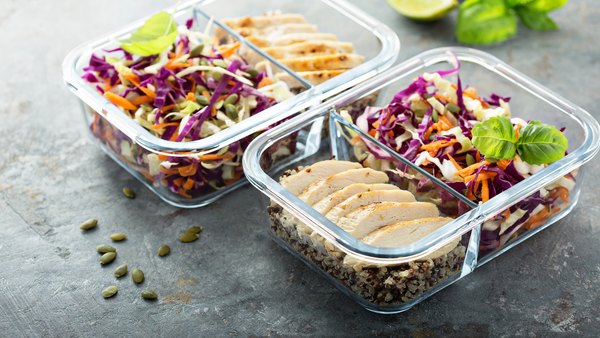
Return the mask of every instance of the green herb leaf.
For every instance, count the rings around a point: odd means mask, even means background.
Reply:
[[[535,0],[506,0],[506,2],[507,6],[511,8],[521,5],[526,5],[526,4],[531,2]]]
[[[151,17],[142,27],[141,27],[127,39],[119,41],[123,49],[133,54],[144,56],[154,55],[161,52],[174,43],[178,33],[177,26],[174,21],[173,15],[163,11]]]
[[[523,24],[527,27],[531,29],[538,30],[553,30],[559,28],[557,24],[544,12],[542,12],[531,9],[527,6],[518,6],[514,8],[514,9],[517,14],[520,18]]]
[[[503,0],[466,0],[460,7],[456,32],[456,36],[459,41],[467,43],[488,44],[504,41],[509,37],[515,34],[517,30],[517,21],[516,16]]]
[[[538,121],[532,121],[524,128],[520,130],[520,136],[517,145],[517,150],[519,155],[523,161],[532,164],[538,165],[555,162],[563,157],[568,146],[568,141],[562,132],[558,130],[553,126],[546,125]]]
[[[568,1],[569,0],[534,0],[526,4],[529,9],[541,12],[549,12],[559,8],[565,5]]]
[[[499,117],[493,117],[486,121],[475,125],[472,131],[473,138],[472,139],[474,146],[479,150],[481,154],[497,159],[512,159],[514,158],[517,147],[515,143],[517,141],[517,137],[510,120],[505,117],[501,116]]]

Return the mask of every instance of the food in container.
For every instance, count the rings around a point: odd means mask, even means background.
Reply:
[[[476,268],[496,257],[569,214],[574,209],[585,180],[585,164],[600,150],[600,129],[597,123],[587,112],[528,78],[491,55],[473,49],[452,47],[436,49],[422,53],[307,112],[263,134],[250,144],[243,160],[247,177],[260,191],[270,233],[274,240],[363,307],[378,313],[394,313],[404,311],[472,272]],[[413,83],[426,73],[449,72],[454,74],[439,77],[466,91],[477,87],[477,98],[487,97],[492,93],[502,94],[502,101],[510,97],[511,118],[491,117],[485,121],[466,117],[468,123],[486,126],[486,122],[500,119],[505,131],[514,132],[515,140],[508,139],[518,148],[515,126],[510,119],[517,117],[537,128],[565,127],[564,131],[555,130],[568,140],[568,147],[561,158],[547,161],[552,163],[500,190],[483,203],[482,182],[475,190],[473,199],[469,199],[468,192],[454,189],[452,185],[479,181],[467,170],[456,176],[456,182],[442,178],[444,172],[435,164],[415,163],[420,148],[431,143],[439,145],[452,144],[438,149],[453,148],[456,154],[449,154],[462,169],[477,162],[477,152],[473,153],[473,163],[462,162],[461,152],[466,139],[489,164],[480,161],[480,174],[502,164],[500,157],[495,162],[474,137],[484,135],[475,126],[462,128],[452,137],[432,128],[427,139],[416,136],[415,155],[409,160],[405,155],[406,149],[396,147],[413,136],[390,127],[388,109],[410,109],[409,105],[402,101],[407,88],[420,88]],[[353,162],[354,168],[344,164],[335,172],[322,172],[320,179],[345,171],[367,168],[387,173],[391,179],[386,183],[350,183],[345,187],[336,186],[327,198],[310,205],[299,196],[310,184],[306,182],[294,188],[278,182],[283,173],[268,172],[261,158],[281,141],[292,134],[297,135],[297,149],[319,149],[306,158],[296,153],[288,155],[287,161],[297,161],[296,165],[310,166],[334,158],[340,163]],[[415,201],[435,204],[440,214],[426,217],[448,219],[440,223],[415,221],[396,228],[383,225],[383,229],[357,239],[344,229],[339,221],[350,214],[344,208],[361,208],[363,203],[414,203],[408,195],[406,201],[392,200],[391,194],[410,191]],[[403,280],[399,271],[395,292],[400,288],[410,288],[415,294],[407,293],[399,300],[387,295],[388,289],[374,288],[371,293],[362,292],[360,284],[346,285],[348,274],[340,276],[336,268],[341,263],[365,262],[359,268],[374,269],[381,266],[377,273],[367,277],[375,286],[378,276],[384,275],[393,267],[412,266],[416,277],[441,272],[420,263],[444,248],[457,255],[438,283],[427,284],[427,290],[421,290],[417,279]],[[350,105],[375,92],[380,93],[374,106],[372,120],[366,115],[366,126],[352,123],[365,113],[364,109],[355,116],[346,111]],[[551,196],[542,197],[544,190],[551,191],[566,181],[565,175],[574,183],[564,198]],[[409,229],[432,231],[419,240],[406,235],[393,236],[405,226]],[[383,210],[364,211],[358,217],[370,224],[377,224],[377,212],[386,212],[394,207],[388,206]],[[450,159],[448,163],[428,152],[427,161],[454,167],[451,174],[458,171]],[[415,135],[427,132],[429,128],[419,131],[418,126],[426,115],[433,116],[433,110],[416,117]],[[389,142],[382,142],[376,132],[382,132],[398,141],[393,147]],[[488,248],[488,236],[505,241],[502,246]],[[515,222],[504,226],[504,232],[500,231],[507,208]],[[327,138],[318,137],[323,119],[329,119],[329,128],[325,131]],[[435,81],[427,85],[428,95],[447,94],[435,91]],[[558,210],[548,217],[536,210],[540,204],[550,212]],[[444,105],[440,95],[436,100],[451,113],[456,108]],[[487,174],[488,189],[498,175]],[[519,137],[527,137],[527,127],[519,127]],[[517,148],[516,152],[525,163],[529,158]],[[308,177],[301,166],[293,174]],[[459,86],[456,58],[461,61]],[[536,226],[519,227],[519,222]],[[532,208],[533,221],[526,214]],[[515,229],[520,229],[511,235],[500,238]],[[484,116],[490,113],[482,104]],[[318,196],[313,192],[304,196]]]
[[[312,21],[322,22],[322,17],[336,17],[339,23],[345,20],[355,33],[351,41],[361,50],[367,50],[363,64],[340,77],[314,86],[274,59],[269,65],[278,72],[276,77],[265,67],[254,72],[255,64],[271,56],[248,44],[244,37],[220,28],[223,15],[254,15],[274,9],[270,3],[252,4],[244,1],[221,0],[212,2],[194,1],[159,14],[160,24],[166,25],[173,18],[172,27],[165,36],[175,34],[175,43],[164,45],[163,50],[147,52],[153,48],[146,37],[135,32],[144,26],[144,20],[103,38],[77,48],[66,57],[63,67],[63,76],[72,91],[82,99],[86,113],[86,120],[101,149],[164,200],[179,207],[195,207],[205,205],[245,184],[240,159],[246,147],[253,138],[313,104],[334,95],[388,67],[395,59],[399,46],[398,38],[386,27],[342,0],[326,1],[310,0],[310,8],[319,10],[312,12],[295,6],[293,1],[279,1],[276,7],[286,11],[300,12]],[[292,136],[287,140],[281,140],[279,148],[268,156],[274,161],[297,150]],[[221,73],[232,77],[220,95],[214,95]],[[278,81],[285,76],[296,79],[302,85],[290,91],[286,81]],[[150,78],[171,83],[160,93],[156,91],[160,84],[145,82]],[[234,76],[225,73],[234,60],[241,63]],[[194,122],[196,104],[205,107],[212,105]],[[229,93],[238,82],[244,82],[237,98]],[[228,41],[220,43],[214,33],[233,35]],[[125,73],[132,68],[130,79],[123,78],[114,66]],[[250,62],[243,57],[242,50],[255,57],[255,62]],[[137,49],[137,53],[130,49],[118,50],[122,44]],[[228,111],[225,99],[235,100]],[[91,75],[82,69],[89,67],[96,68]],[[144,70],[148,67],[157,71],[151,76]],[[154,105],[155,93],[162,108]],[[199,80],[206,82],[206,96]],[[204,98],[214,98],[215,102],[206,104]],[[222,69],[199,69],[214,66]],[[184,72],[194,68],[192,74]],[[153,108],[160,108],[160,115]],[[197,82],[191,84],[190,77]]]
[[[389,175],[383,172],[361,167],[359,163],[331,160],[318,162],[308,167],[298,167],[283,174],[280,184],[356,239],[375,247],[395,247],[415,242],[450,222],[452,218],[442,217],[434,203],[418,202],[413,194],[388,183]],[[399,264],[372,264],[348,255],[293,216],[272,200],[267,210],[272,231],[358,296],[371,303],[379,305],[394,305],[403,303],[419,297],[433,286],[441,283],[461,270],[466,249],[457,238],[450,243],[422,259]]]

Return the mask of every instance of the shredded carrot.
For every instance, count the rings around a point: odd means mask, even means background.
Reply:
[[[178,168],[179,174],[182,176],[187,177],[196,174],[197,168],[197,166],[193,163],[187,166]]]
[[[503,170],[505,170],[508,165],[509,165],[512,160],[504,159],[497,161],[497,163],[498,167]]]
[[[488,201],[489,199],[489,192],[488,181],[487,179],[482,181],[482,192],[481,190],[482,198],[482,202],[484,203]]]
[[[242,175],[242,172],[240,171],[236,171],[233,178],[230,180],[224,180],[224,184],[227,185],[229,185],[240,179]]]
[[[161,170],[163,173],[170,174],[178,174],[178,170],[176,169],[168,169],[164,167],[161,166]]]
[[[419,152],[424,150],[429,152],[443,148],[453,145],[453,144],[459,142],[455,139],[450,139],[452,140],[441,140],[429,143],[429,144],[424,145],[419,148]]]
[[[211,154],[207,154],[199,157],[199,161],[220,160],[218,159],[230,159],[234,157],[233,155],[229,154],[219,155]]]
[[[477,95],[477,91],[475,88],[469,87],[471,88],[468,88],[463,91],[463,95],[468,97],[474,100],[479,100],[482,106],[482,107],[487,109],[491,107],[484,101],[480,99]]]
[[[195,182],[191,179],[189,177],[183,186],[184,189],[189,190],[193,187]]]
[[[192,64],[184,63],[174,63],[168,62],[164,67],[170,70],[173,70],[177,68],[186,68],[192,66]]]
[[[440,93],[433,96],[438,99],[443,100],[448,103],[455,104],[456,106],[456,102],[452,100],[445,96],[445,94]]]
[[[510,208],[506,209],[502,214],[505,218],[505,220],[509,218],[511,214],[510,209]]]
[[[151,128],[157,130],[170,126],[179,126],[180,123],[178,122],[173,122],[169,123],[164,123],[157,125],[152,125]]]
[[[223,100],[229,96],[229,94],[226,94],[219,96],[217,100],[215,101],[217,102]]]
[[[142,87],[138,84],[140,83],[139,78],[136,74],[132,73],[127,73],[122,75],[133,84],[147,96],[151,98],[151,99],[155,99],[156,95],[156,93],[151,90],[150,89],[145,87]]]
[[[210,93],[209,95],[208,91],[203,91],[202,94],[204,97],[210,100],[211,98]]]
[[[377,134],[379,133],[375,130],[370,130],[368,134],[375,138],[377,138]]]
[[[451,86],[453,89],[457,90],[457,85],[456,85],[452,83]]]
[[[122,74],[123,77],[129,81],[135,84],[135,83],[139,84],[140,83],[140,79],[139,78],[136,74],[131,72],[132,73],[126,73]]]
[[[462,170],[462,168],[460,166],[453,157],[449,154],[447,154],[447,155],[449,159],[453,164],[458,171]]]
[[[170,156],[162,154],[158,154],[158,159],[162,161],[168,160],[166,159]]]
[[[228,57],[232,55],[240,46],[241,45],[239,41],[238,41],[230,47],[225,48],[220,51],[220,54],[224,57]]]
[[[264,77],[260,82],[257,87],[258,88],[260,88],[274,84],[273,83],[273,82],[270,78],[266,77]]]
[[[181,187],[182,186],[184,182],[184,178],[180,177],[178,178],[174,180],[173,179],[173,183],[179,187]]]
[[[431,126],[428,129],[425,133],[424,136],[425,139],[427,139],[431,133],[435,130],[439,132],[440,131],[445,131],[451,129],[444,123],[443,123],[437,122],[439,123],[435,123]]]
[[[104,92],[105,91],[108,91],[115,87],[117,85],[121,83],[121,80],[120,79],[116,81],[114,85],[112,85],[110,84],[110,80],[106,81],[109,83],[107,85],[103,87]]]
[[[359,136],[357,136],[353,137],[350,141],[350,143],[354,146],[358,144],[361,140]]]
[[[567,189],[563,187],[559,187],[561,188],[558,188],[558,197],[565,203],[569,203],[568,196],[569,198],[569,193]]]
[[[544,209],[546,213],[544,216],[537,218],[536,216],[540,215],[542,212],[540,214],[532,216],[528,222],[524,224],[524,229],[528,230],[532,229],[541,225],[552,216],[562,210],[561,209],[560,207],[553,209],[552,212],[548,213],[547,212],[547,209]],[[533,218],[536,217],[535,219]]]
[[[181,57],[182,50],[183,48],[183,43],[185,42],[181,41],[180,41],[177,47],[176,57],[175,57],[176,59],[180,57]]]
[[[211,116],[213,116],[213,117],[217,115],[217,112],[215,107],[213,106],[215,105],[211,106]]]
[[[474,172],[484,165],[488,165],[491,163],[489,162],[485,161],[483,162],[474,164],[456,172],[455,175],[457,175],[465,177],[472,174]]]
[[[131,101],[132,104],[137,106],[144,103],[149,103],[153,101],[153,99],[146,95],[142,95],[144,96],[140,96],[132,100]]]
[[[178,192],[178,194],[189,199],[193,198],[192,197],[191,195],[187,194],[184,190],[180,188]]]
[[[482,171],[478,174],[480,175],[475,174],[465,177],[465,182],[467,182],[467,183],[475,179],[476,175],[477,177],[477,178],[476,182],[480,182],[489,179],[494,178],[497,174],[496,172],[486,171]]]
[[[195,96],[193,92],[189,92],[186,97],[185,100],[191,101],[195,101]]]
[[[519,139],[519,133],[521,125],[519,124],[518,123],[515,127],[516,139],[517,142]]]
[[[476,158],[476,162],[481,162],[481,155],[479,150],[477,150],[476,156],[475,160]]]
[[[448,120],[448,118],[443,115],[438,115],[439,120],[445,124],[447,125],[448,130],[452,128],[454,128],[453,127],[452,123]]]
[[[175,141],[178,137],[179,135],[178,128],[174,133],[169,140],[170,141]]]
[[[109,101],[117,106],[127,109],[132,110],[137,110],[138,108],[137,106],[132,104],[131,102],[124,98],[111,92],[105,92],[103,96],[109,100]]]
[[[466,155],[462,155],[464,156],[459,156],[455,157],[455,160],[461,162],[465,161],[466,157]]]

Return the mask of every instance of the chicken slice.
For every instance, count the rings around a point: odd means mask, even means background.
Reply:
[[[305,189],[298,197],[309,205],[312,205],[336,191],[356,183],[364,183],[369,184],[384,183],[388,182],[389,178],[387,174],[383,172],[374,170],[370,168],[362,168],[358,169],[351,169],[316,181]]]
[[[323,215],[325,215],[333,208],[347,199],[355,195],[372,191],[399,190],[400,188],[394,185],[390,184],[369,184],[359,183],[357,184],[353,184],[346,187],[333,193],[314,204],[313,208]]]
[[[379,247],[397,247],[407,245],[415,242],[419,240],[452,221],[452,218],[442,217],[434,217],[396,223],[376,230],[364,237],[361,241],[367,244]],[[456,238],[448,244],[419,260],[435,259],[445,255],[450,252],[458,245],[460,238]],[[378,265],[361,261],[354,257],[347,255],[344,259],[344,263],[351,266],[372,267],[377,267]]]
[[[414,196],[411,192],[404,190],[391,190],[385,191],[373,191],[357,194],[347,199],[330,210],[325,216],[334,223],[336,223],[347,214],[360,207],[379,202],[417,202]]]
[[[328,160],[324,161],[318,162],[306,168],[295,174],[281,178],[280,183],[281,185],[295,195],[299,195],[301,193],[310,185],[316,181],[348,170],[362,168],[362,164],[355,162]]]
[[[400,222],[440,216],[437,208],[433,203],[423,202],[410,202],[406,203],[394,202],[382,202],[360,207],[340,218],[337,224],[355,238],[361,239],[370,233],[384,226]]]
[[[265,28],[243,27],[236,29],[236,32],[245,37],[250,36],[255,36],[266,37],[271,38],[287,34],[298,33],[318,33],[318,29],[316,25],[305,23],[287,23],[289,24],[284,24],[266,27]]]
[[[309,41],[292,44],[286,46],[272,47],[267,47],[262,50],[277,59],[282,59],[314,55],[348,53],[354,53],[354,48],[352,43],[336,41],[320,40],[311,40]]]

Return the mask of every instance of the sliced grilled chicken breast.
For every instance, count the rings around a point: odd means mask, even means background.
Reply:
[[[373,191],[357,194],[347,199],[330,210],[325,216],[334,223],[336,223],[347,214],[360,207],[379,202],[417,202],[414,196],[411,192],[403,190],[383,190],[381,191]]]
[[[426,202],[411,202],[407,203],[391,202],[382,202],[360,207],[340,218],[337,224],[339,226],[357,239],[361,239],[370,233],[384,226],[400,222],[440,216],[437,208],[434,204]]]
[[[276,14],[274,15],[268,15],[252,17],[248,16],[244,17],[228,19],[223,19],[222,22],[228,26],[234,29],[246,27],[262,29],[271,26],[287,24],[294,23],[306,23],[305,19],[302,15],[298,14]]]
[[[333,193],[314,204],[313,208],[325,216],[330,210],[354,195],[371,191],[380,191],[389,190],[394,191],[400,189],[396,186],[391,184],[367,184],[360,183],[356,184],[353,184],[346,187]]]
[[[356,183],[364,183],[368,184],[385,183],[389,180],[388,176],[383,172],[374,170],[370,168],[361,168],[359,169],[352,169],[318,180],[306,188],[298,197],[309,205],[312,205],[336,191]]]
[[[351,54],[336,54],[332,55],[317,55],[293,58],[285,59],[279,59],[279,62],[288,67],[292,70],[298,72],[318,71],[322,70],[341,69],[347,69],[355,67],[363,63],[364,57],[359,55]],[[265,61],[257,63],[255,68],[259,71],[265,70]]]
[[[380,247],[397,247],[413,243],[419,240],[452,221],[452,218],[440,217],[435,217],[431,218],[427,218],[410,221],[401,222],[383,227],[375,231],[364,237],[361,241],[367,244]],[[457,238],[448,244],[435,251],[422,259],[420,260],[434,259],[450,253],[458,244],[461,238]],[[376,267],[377,265],[361,261],[349,255],[344,258],[344,263],[353,266],[359,265],[363,267]]]
[[[336,41],[320,40],[312,40],[310,41],[306,41],[285,46],[273,47],[267,47],[262,50],[277,59],[282,59],[306,56],[315,55],[332,54],[347,53],[351,53],[355,50],[352,43]]]
[[[363,168],[360,164],[355,162],[328,160],[319,162],[318,162],[308,167],[293,175],[283,177],[280,181],[281,185],[292,193],[298,195],[304,191],[307,187],[316,181],[326,177],[349,170]]]
[[[318,33],[318,29],[316,25],[305,23],[289,23],[286,24],[271,26],[263,28],[247,27],[243,27],[236,29],[235,28],[236,32],[245,37],[250,36],[256,36],[272,38],[278,36],[295,33]]]

